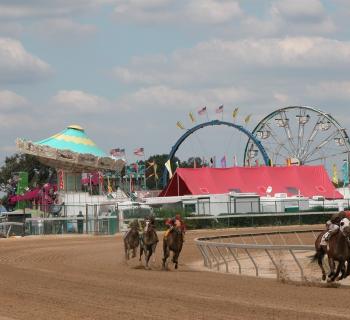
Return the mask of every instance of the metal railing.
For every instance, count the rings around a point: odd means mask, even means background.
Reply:
[[[277,279],[286,276],[287,269],[287,265],[293,263],[294,271],[298,273],[301,280],[306,279],[304,269],[308,267],[310,254],[314,251],[314,245],[312,244],[317,236],[318,229],[313,230],[283,231],[279,231],[221,236],[208,237],[195,239],[195,242],[202,256],[205,267],[228,273],[234,273],[243,274],[243,269],[253,269],[255,276],[263,275],[267,276],[273,268]],[[310,244],[304,244],[305,240],[305,234]],[[304,233],[304,237],[299,236]],[[247,243],[247,239],[252,243]]]

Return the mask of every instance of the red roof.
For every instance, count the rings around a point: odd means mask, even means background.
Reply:
[[[165,189],[161,192],[160,196],[194,195],[217,194],[227,193],[231,191],[240,192],[251,192],[256,193],[262,196],[266,196],[266,190],[268,186],[272,186],[272,194],[279,193],[287,193],[288,196],[299,195],[309,197],[320,195],[330,199],[340,199],[344,196],[338,192],[330,180],[324,166],[299,166],[269,167],[265,166],[259,167],[204,168],[178,168]]]

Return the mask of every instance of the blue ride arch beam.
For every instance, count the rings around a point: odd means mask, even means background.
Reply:
[[[190,135],[199,130],[205,127],[223,125],[231,127],[240,131],[246,135],[250,139],[251,139],[258,148],[263,158],[265,165],[269,165],[270,161],[269,157],[266,151],[261,143],[250,131],[239,125],[232,123],[224,121],[218,120],[214,120],[202,123],[188,130],[180,137],[172,148],[168,158],[171,161],[174,157],[177,151],[180,146]],[[164,168],[162,179],[163,188],[167,185],[168,178],[168,172],[166,168]]]

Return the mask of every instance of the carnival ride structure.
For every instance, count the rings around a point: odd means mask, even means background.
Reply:
[[[59,195],[58,204],[64,203],[67,204],[79,204],[92,203],[106,200],[105,195],[98,194],[95,198],[82,191],[82,173],[93,173],[98,172],[99,177],[103,177],[102,171],[121,171],[124,166],[125,161],[121,159],[114,159],[110,157],[103,151],[88,137],[83,128],[77,125],[71,125],[59,133],[45,139],[35,142],[23,139],[17,139],[16,143],[19,150],[24,153],[36,156],[40,162],[53,168],[57,171],[58,180],[57,187]],[[98,179],[99,184],[101,179]],[[78,207],[75,211],[79,210]]]
[[[169,164],[174,158],[176,153],[186,140],[197,131],[206,127],[223,125],[228,126],[243,133],[248,138],[244,149],[242,165],[246,167],[260,167],[261,165],[278,167],[289,166],[316,166],[321,165],[325,167],[329,177],[335,182],[337,178],[337,168],[341,167],[343,186],[347,186],[349,182],[349,168],[350,142],[346,131],[334,117],[327,113],[315,108],[306,106],[288,106],[277,110],[264,117],[251,133],[247,128],[232,123],[216,120],[205,122],[188,129],[177,141],[171,149],[168,159]],[[165,195],[165,191],[169,186],[168,181],[169,171],[166,167],[163,172],[163,183],[164,189],[161,195]],[[314,190],[317,195],[323,193],[319,190]],[[330,198],[338,198],[338,194]],[[248,190],[253,193],[257,190]],[[347,191],[344,187],[343,194]]]

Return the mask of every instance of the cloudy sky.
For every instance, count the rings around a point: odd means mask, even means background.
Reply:
[[[216,106],[224,105],[224,118],[228,121],[235,106],[240,108],[238,122],[242,122],[245,115],[252,113],[251,129],[266,115],[280,107],[291,105],[310,105],[331,113],[346,128],[350,127],[349,105],[350,99],[350,0],[270,0],[81,0],[0,0],[0,164],[6,155],[16,153],[15,138],[22,137],[37,141],[60,131],[70,124],[78,124],[84,127],[91,138],[105,151],[118,147],[125,148],[131,159],[132,149],[144,147],[147,155],[158,153],[167,153],[182,133],[175,125],[179,120],[187,127],[191,126],[187,113],[207,105],[209,118],[214,118]]]

